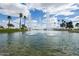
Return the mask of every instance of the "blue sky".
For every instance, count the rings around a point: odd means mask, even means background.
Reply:
[[[42,11],[44,10],[41,10],[34,8],[35,9],[31,9],[29,10],[32,18],[34,20],[40,21],[39,20],[44,18],[44,16],[46,13]],[[70,12],[74,12],[74,14],[70,15],[62,15],[60,14],[56,16],[58,20],[63,20],[61,19],[67,20],[65,19],[66,17],[73,18],[77,16],[79,16],[79,9],[74,9],[76,10],[70,10]],[[0,13],[0,20],[6,20],[8,15],[7,15]],[[79,4],[74,4],[71,6],[75,6],[79,7]],[[11,17],[15,20],[17,18],[15,17]],[[49,15],[52,17],[54,16],[54,14],[52,15],[53,14]],[[52,4],[53,4],[53,3],[52,2]],[[61,10],[61,12],[62,12],[62,11]]]
[[[31,19],[35,22],[39,22],[35,24],[38,25],[40,24],[37,24],[43,22],[44,19],[44,22],[47,18],[47,16],[48,14],[50,19],[51,18],[53,22],[55,20],[53,19],[58,20],[64,20],[68,21],[69,20],[73,21],[75,18],[75,20],[78,19],[79,15],[79,4],[77,3],[70,4],[68,3],[30,3],[26,4],[28,3],[23,4],[17,3],[18,4],[12,3],[13,4],[8,3],[4,4],[6,3],[0,3],[0,21],[5,20],[5,23],[7,21],[7,17],[8,15],[12,16],[12,20],[16,20],[16,22],[19,17],[17,16],[19,16],[18,13],[22,13],[28,17],[30,15],[31,15]],[[40,20],[41,18],[41,22]]]
[[[45,14],[42,10],[34,9],[35,10],[30,10],[31,16],[33,20],[36,20],[41,21],[39,20],[45,18],[43,17]]]
[[[10,16],[8,15],[0,14],[0,20],[7,20],[7,16]],[[19,17],[16,17],[12,16],[12,20],[14,20],[18,18]]]
[[[42,10],[34,9],[32,10],[31,8],[30,12],[32,19],[33,20],[37,20],[39,23],[40,19],[41,19],[45,18],[43,17],[45,14]],[[10,16],[8,15],[7,15],[0,13],[0,20],[7,20],[7,16]],[[18,18],[17,16],[15,17],[16,16],[12,16],[12,20],[14,20]]]

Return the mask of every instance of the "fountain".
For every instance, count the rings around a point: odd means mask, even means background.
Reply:
[[[29,21],[29,25],[28,28],[29,26],[29,31],[26,33],[29,35],[35,35],[37,33],[41,33],[45,34],[49,36],[52,36],[56,34],[52,32],[55,32],[53,31],[49,31],[51,30],[50,25],[50,17],[49,12],[46,12],[47,17],[46,15],[47,19],[46,17],[47,21],[46,25],[47,29],[46,27],[47,30],[43,30],[42,23],[43,25],[41,17],[39,21],[40,25],[40,28],[38,28],[39,30],[32,29],[32,25],[31,27],[32,24],[33,26],[31,17],[30,13],[28,17]]]

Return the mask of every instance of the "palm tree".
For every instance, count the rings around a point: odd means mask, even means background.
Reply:
[[[19,24],[19,28],[21,28],[21,19],[23,16],[23,14],[21,13],[19,13],[20,20]]]
[[[79,27],[79,23],[76,23],[75,26],[78,27]]]
[[[72,27],[73,29],[73,22],[71,21],[69,22],[67,22],[67,28],[71,29]]]
[[[25,23],[26,19],[26,16],[24,16],[24,25],[23,23],[21,28],[23,29],[26,29]]]
[[[24,25],[25,27],[26,17],[26,16],[24,16]]]
[[[61,22],[60,27],[62,27],[66,28],[66,21],[62,20],[62,24]]]
[[[12,18],[11,17],[11,16],[6,17],[8,18],[8,27],[9,29],[9,25]]]

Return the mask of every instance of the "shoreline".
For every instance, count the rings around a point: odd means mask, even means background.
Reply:
[[[74,30],[70,30],[67,32],[74,33],[79,33],[79,29],[72,29]]]
[[[24,32],[29,30],[27,29],[16,29],[18,28],[14,29],[10,29],[6,28],[7,29],[0,29],[0,33],[11,33],[20,32]],[[55,31],[67,31],[71,33],[79,33],[79,29],[52,29]]]
[[[5,28],[7,29],[0,29],[0,33],[11,33],[20,32],[24,32],[29,30],[25,29],[11,29]]]
[[[71,33],[79,33],[79,29],[52,29],[55,31],[67,31]]]

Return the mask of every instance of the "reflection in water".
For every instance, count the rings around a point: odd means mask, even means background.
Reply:
[[[27,33],[23,32],[19,34],[21,35],[18,37],[20,37],[19,41],[19,45],[21,45],[21,48],[27,47],[26,46],[25,42],[26,43],[25,39],[26,41],[26,34]]]
[[[12,37],[13,35],[14,34],[8,33],[7,36],[7,47],[9,48],[12,42],[12,38],[14,37]]]
[[[34,32],[32,30],[32,34],[33,35],[28,35],[29,32],[25,32],[11,33],[0,34],[0,50],[0,55],[4,55],[6,54],[1,54],[2,53],[10,53],[7,55],[79,55],[79,33],[71,33],[63,31],[64,32],[59,31],[58,33],[57,31],[51,32],[53,31],[48,32],[44,31],[46,32],[41,31],[43,32],[38,31]],[[31,34],[31,32],[29,33]],[[55,34],[52,34],[53,33]],[[53,35],[50,35],[51,34]]]
[[[44,35],[43,35],[39,33],[35,34],[38,36],[29,36],[29,40],[28,38],[30,46],[30,47],[36,49],[40,49],[41,48],[42,49],[44,44],[45,44],[44,40],[45,42],[45,38]]]

